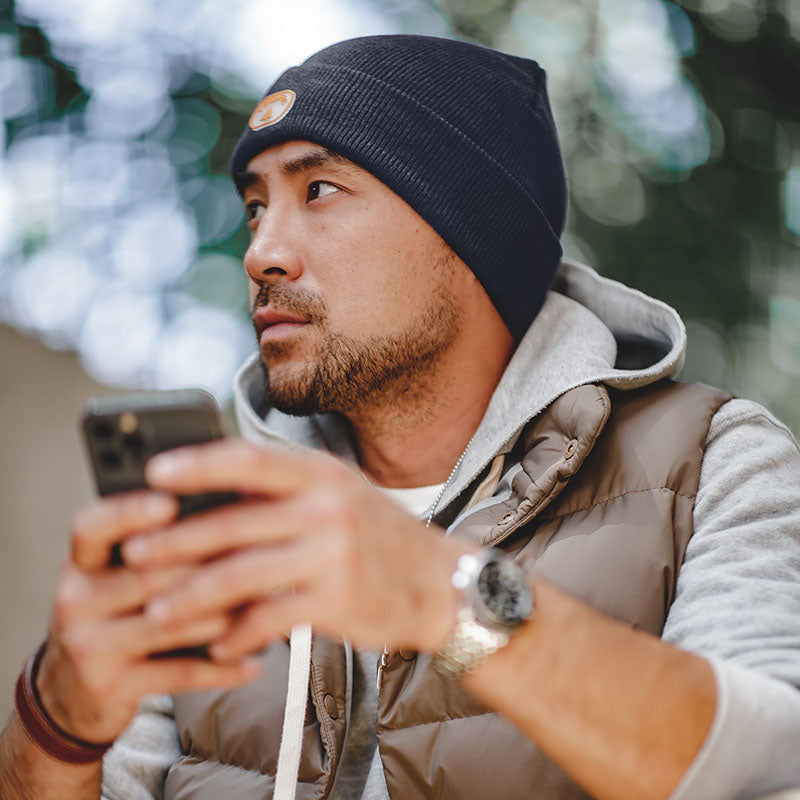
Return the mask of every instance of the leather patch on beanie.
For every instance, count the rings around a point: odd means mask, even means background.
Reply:
[[[271,94],[263,98],[255,108],[249,120],[249,126],[252,130],[257,131],[274,124],[281,120],[293,106],[296,96],[293,90],[282,90]]]

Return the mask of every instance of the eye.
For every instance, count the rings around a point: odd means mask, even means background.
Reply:
[[[338,187],[325,181],[314,181],[309,184],[307,194],[307,201],[314,200],[336,192],[340,191]]]
[[[262,215],[264,211],[264,204],[258,201],[252,201],[245,205],[246,214],[249,221],[254,221],[259,219]]]

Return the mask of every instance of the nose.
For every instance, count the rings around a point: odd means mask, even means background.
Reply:
[[[288,210],[283,210],[274,203],[268,208],[264,208],[243,259],[244,268],[252,281],[258,286],[280,280],[295,280],[303,273],[302,258],[296,244],[297,240]]]

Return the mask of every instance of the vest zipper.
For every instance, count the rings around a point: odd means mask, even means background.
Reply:
[[[446,490],[452,481],[463,461],[477,433],[476,429],[454,466],[449,476],[442,486],[433,502],[426,519],[426,529],[430,527],[439,503]],[[380,692],[384,672],[388,664],[388,660],[390,652],[385,643],[380,659],[377,670],[376,685],[378,692]]]
[[[388,657],[390,652],[385,644],[381,655],[377,670],[376,687],[379,692],[380,692],[382,681],[384,671],[388,663]]]

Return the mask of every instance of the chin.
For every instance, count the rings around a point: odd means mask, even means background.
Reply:
[[[268,406],[286,414],[297,416],[308,416],[328,409],[321,408],[320,399],[314,389],[314,380],[313,369],[303,369],[301,365],[293,364],[269,363],[262,353],[262,365],[265,375],[266,397]]]

